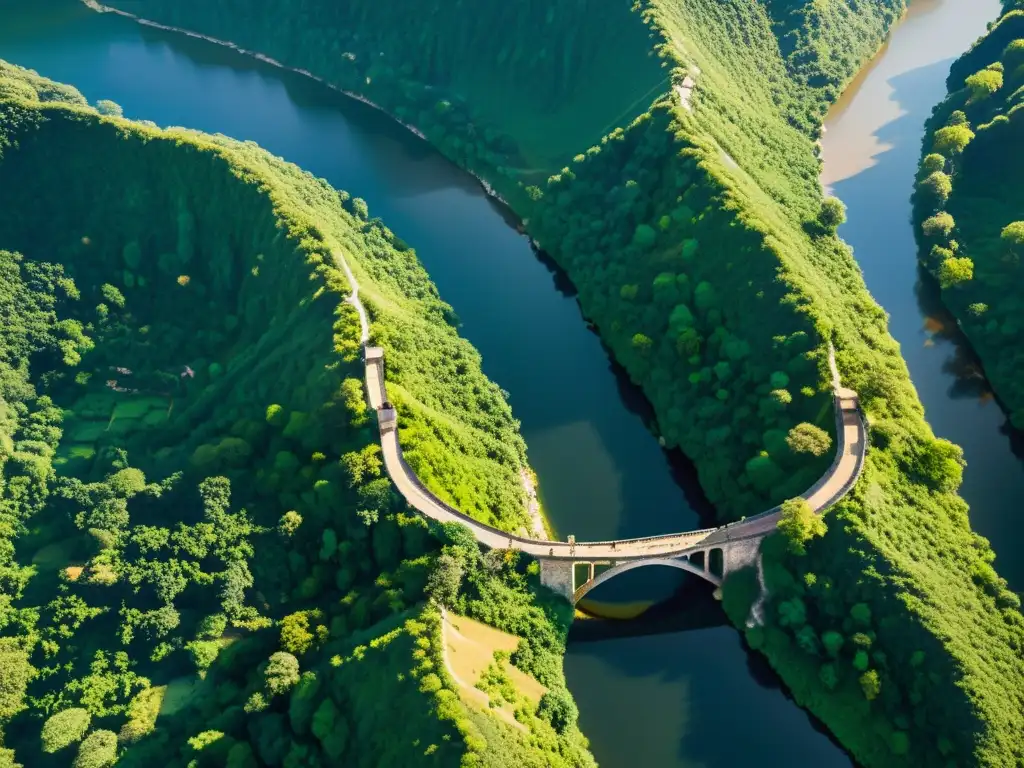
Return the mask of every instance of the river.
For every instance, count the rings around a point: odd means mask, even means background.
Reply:
[[[941,309],[933,283],[922,281],[916,264],[910,202],[925,120],[946,92],[945,81],[951,61],[967,49],[999,12],[999,0],[919,0],[894,34],[886,51],[876,60],[856,88],[847,93],[830,114],[823,143],[824,184],[848,205],[848,220],[839,233],[853,248],[872,295],[890,315],[890,331],[897,340],[934,432],[962,446],[967,464],[961,494],[971,506],[970,516],[973,529],[990,540],[997,555],[996,568],[1016,592],[1024,589],[1024,518],[1020,514],[1020,501],[1024,496],[1024,438],[1011,429],[953,319]]]
[[[649,408],[584,324],[568,281],[531,250],[527,241],[473,179],[385,116],[307,79],[208,43],[144,27],[119,17],[94,14],[72,0],[50,0],[44,3],[0,2],[0,57],[77,87],[92,101],[105,97],[121,104],[127,116],[249,139],[368,201],[370,209],[411,245],[463,322],[462,333],[482,352],[485,372],[508,392],[538,475],[545,512],[559,534],[591,539],[653,534],[695,527],[708,512],[687,460],[661,450],[645,426]],[[678,621],[646,620],[636,628],[649,634],[613,638],[590,627],[574,628],[566,659],[566,673],[596,758],[606,767],[725,768],[748,765],[849,766],[851,760],[788,699],[760,656],[748,653],[702,585],[685,584],[693,598]],[[972,0],[922,0],[929,10],[912,17],[858,88],[848,109],[838,109],[824,147],[831,153],[846,129],[850,147],[868,157],[871,132],[902,121],[902,138],[870,167],[867,160],[827,179],[850,206],[850,222],[842,232],[860,251],[871,289],[892,314],[894,331],[905,346],[922,328],[914,295],[913,246],[906,203],[923,115],[941,96],[942,71],[995,12],[964,20]],[[918,38],[900,38],[911,25],[933,24],[927,52],[936,73],[929,93],[909,82],[910,115],[875,124],[866,118],[844,129],[851,114],[885,115],[890,92],[873,85],[882,71],[899,78],[908,52]],[[885,283],[885,262],[872,258],[871,232],[889,243],[887,261],[908,279]],[[966,444],[932,408],[960,408],[974,401],[951,399],[928,408],[938,432]],[[899,183],[869,179],[883,165]],[[937,339],[925,357],[934,359],[948,344]],[[974,405],[995,425],[996,406]],[[736,738],[739,723],[759,723]],[[884,224],[870,211],[886,207]],[[978,482],[969,469],[965,492]],[[549,372],[543,381],[532,373],[540,366]],[[660,574],[659,588],[676,586]],[[896,58],[896,75],[885,65]]]

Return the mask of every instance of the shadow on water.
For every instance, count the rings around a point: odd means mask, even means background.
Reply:
[[[972,527],[991,542],[997,554],[996,568],[1016,591],[1024,585],[1024,555],[1018,542],[1024,541],[1024,520],[1019,513],[1019,501],[1024,495],[1024,437],[1011,426],[985,378],[983,368],[950,313],[942,306],[932,279],[919,271],[912,227],[910,199],[919,158],[922,126],[944,94],[950,58],[888,77],[886,83],[891,89],[890,100],[898,107],[899,116],[880,127],[874,134],[879,149],[871,166],[830,186],[848,206],[848,220],[839,233],[852,246],[870,291],[889,314],[889,330],[897,340],[934,432],[962,446],[967,465],[960,493],[971,506]]]

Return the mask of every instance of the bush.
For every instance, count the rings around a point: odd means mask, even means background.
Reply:
[[[803,555],[806,551],[806,544],[811,540],[825,535],[827,529],[824,520],[813,510],[808,502],[801,497],[788,500],[782,504],[781,517],[778,523],[778,528],[785,538],[790,549],[794,554]]]
[[[978,101],[989,97],[999,90],[1003,85],[1003,77],[1002,72],[991,69],[984,69],[967,78],[965,83],[970,92],[972,101]]]
[[[793,427],[789,432],[786,438],[787,445],[795,454],[806,453],[817,457],[825,455],[831,447],[832,440],[828,433],[812,424],[804,422]]]
[[[107,730],[98,730],[93,732],[81,743],[76,757],[73,764],[73,768],[105,768],[114,764],[117,758],[117,734]]]
[[[969,258],[963,257],[951,257],[944,260],[940,266],[938,276],[941,287],[947,289],[969,281],[973,279],[974,269],[973,261]]]
[[[123,109],[115,102],[103,99],[96,102],[96,108],[99,113],[103,115],[115,117],[123,117]]]
[[[828,197],[823,200],[818,218],[818,223],[827,233],[834,234],[839,227],[846,221],[846,208],[842,201],[834,197]]]
[[[295,656],[286,652],[275,652],[270,658],[264,672],[264,678],[267,690],[274,696],[285,693],[293,687],[299,680],[299,663]]]
[[[545,692],[538,703],[537,715],[548,722],[558,733],[563,733],[568,729],[576,725],[578,718],[578,709],[571,695],[567,689],[559,687]]]
[[[82,708],[71,708],[59,712],[48,718],[44,724],[41,732],[42,748],[45,753],[54,753],[82,740],[88,730],[91,719],[90,713]]]

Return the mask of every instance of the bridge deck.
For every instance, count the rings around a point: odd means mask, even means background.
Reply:
[[[583,561],[602,560],[619,562],[680,555],[696,547],[765,536],[776,528],[781,513],[778,507],[756,516],[720,527],[644,538],[614,541],[567,543],[516,536],[479,522],[444,503],[426,488],[403,459],[397,431],[393,422],[381,423],[380,435],[385,469],[398,491],[412,507],[429,518],[442,522],[459,522],[470,528],[480,543],[491,548],[516,548],[538,557]],[[833,353],[830,347],[829,363],[833,376],[837,426],[837,447],[835,460],[824,476],[803,495],[816,512],[822,512],[848,492],[860,474],[867,447],[867,429],[860,412],[856,392],[841,387]],[[337,256],[352,286],[352,293],[347,300],[359,312],[362,342],[366,353],[365,380],[369,405],[376,413],[387,400],[383,353],[380,349],[368,347],[369,331],[366,313],[358,297],[359,287],[344,258]]]

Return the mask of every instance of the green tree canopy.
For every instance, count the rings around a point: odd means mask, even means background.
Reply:
[[[930,195],[939,206],[944,205],[948,199],[952,191],[952,181],[949,175],[937,169],[919,183],[920,189]]]
[[[36,676],[36,670],[29,662],[29,655],[21,646],[16,638],[0,638],[0,726],[24,708],[24,699],[28,684]]]
[[[933,148],[935,152],[949,158],[960,155],[967,146],[974,138],[975,134],[965,125],[954,125],[942,128],[935,132],[933,139]]]
[[[45,753],[54,753],[82,740],[88,730],[91,720],[91,714],[84,708],[69,708],[56,713],[47,719],[43,726],[41,733],[42,748]]]
[[[818,218],[818,222],[824,230],[830,233],[834,233],[846,220],[846,206],[842,201],[835,197],[826,197],[822,203]]]
[[[935,238],[947,238],[952,232],[955,226],[955,222],[952,216],[948,213],[943,211],[925,220],[922,224],[922,230],[925,236]]]
[[[795,554],[803,555],[806,551],[806,544],[813,538],[824,536],[827,530],[824,520],[813,510],[808,502],[802,498],[794,498],[786,501],[782,504],[781,517],[778,523],[778,528],[785,538],[791,551]]]
[[[110,730],[98,730],[91,733],[81,744],[72,768],[105,768],[114,764],[117,758],[117,735]]]
[[[826,431],[812,424],[805,422],[797,425],[790,430],[786,438],[786,443],[793,452],[799,454],[810,454],[817,457],[825,455],[831,447],[832,439]]]
[[[952,257],[944,260],[939,268],[938,276],[941,287],[945,289],[953,287],[972,280],[974,272],[974,262],[968,257]]]
[[[547,721],[560,733],[571,727],[576,725],[578,718],[578,709],[569,691],[563,687],[558,687],[549,690],[543,694],[538,704],[537,711],[538,716]]]
[[[1024,221],[1017,221],[1006,226],[1001,232],[1001,240],[1003,244],[1014,252],[1018,252],[1024,249]]]
[[[971,101],[978,101],[987,98],[1003,87],[1003,72],[988,68],[976,73],[967,78],[965,83],[970,92]]]
[[[276,695],[284,693],[291,689],[299,681],[300,673],[299,662],[293,654],[280,651],[272,654],[268,661],[264,674],[265,683],[268,690],[271,694]]]

